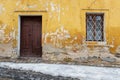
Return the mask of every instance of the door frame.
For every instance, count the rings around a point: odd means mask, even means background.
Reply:
[[[20,46],[21,42],[21,17],[24,16],[42,16],[43,19],[43,15],[18,15],[18,57],[22,57],[20,56],[20,52],[21,48],[20,50],[21,44]],[[41,29],[41,31],[42,31],[42,30]],[[42,38],[41,37],[41,39],[42,39]]]

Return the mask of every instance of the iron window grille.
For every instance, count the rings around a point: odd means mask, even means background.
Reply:
[[[96,13],[98,14],[94,13],[86,13],[86,40],[89,41],[104,41],[104,14],[100,13],[101,14]]]

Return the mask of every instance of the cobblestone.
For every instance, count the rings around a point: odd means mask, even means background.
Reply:
[[[57,76],[53,76],[40,73],[29,71],[25,71],[13,69],[0,68],[0,80],[79,80],[79,79],[67,77]]]

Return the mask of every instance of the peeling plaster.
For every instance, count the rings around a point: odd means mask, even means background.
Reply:
[[[64,45],[64,41],[70,38],[71,38],[70,34],[68,30],[65,30],[65,28],[63,26],[59,28],[54,32],[47,33],[43,35],[44,37],[44,42],[45,44],[50,43],[52,43],[54,46],[59,47],[63,47]]]
[[[5,12],[5,9],[1,3],[0,6],[0,13],[1,15],[4,10]]]
[[[49,4],[51,8],[50,7],[50,12],[47,13],[49,13],[49,17],[52,18],[58,17],[58,22],[60,22],[60,13],[61,7],[60,9],[60,4],[56,4],[52,2],[49,3]],[[49,8],[48,7],[45,9],[49,10]],[[51,15],[55,13],[57,15]],[[48,6],[48,2],[47,5]]]
[[[37,5],[27,5],[28,8],[37,8]]]
[[[12,47],[12,43],[7,43],[9,44],[0,44],[0,57],[11,57],[12,50],[13,48]]]
[[[16,2],[16,6],[19,6],[21,2],[21,0],[19,0]]]
[[[51,11],[55,11],[55,3],[54,5],[51,1],[50,6],[51,4]]]
[[[37,5],[35,4],[29,4],[29,1],[18,0],[16,3],[16,6],[18,6],[17,10],[19,8],[24,10],[28,8],[32,8],[30,9],[35,8],[33,9],[37,8]]]
[[[73,61],[79,60],[80,61],[86,61],[90,59],[95,59],[93,58],[102,59],[103,61],[105,60],[106,62],[108,58],[108,60],[112,60],[117,61],[115,60],[119,61],[119,59],[112,54],[110,54],[109,47],[95,47],[94,49],[90,49],[89,46],[88,48],[86,43],[81,44],[83,45],[79,45],[79,47],[77,51],[74,51],[74,49],[68,48],[64,49],[66,48],[57,48],[53,46],[48,44],[43,46],[43,54],[44,52],[43,57],[43,59],[48,60],[53,60],[57,61],[61,60],[59,61],[66,59],[64,58],[69,58]]]
[[[0,42],[1,44],[4,39],[4,31],[2,30],[0,30]]]
[[[4,30],[6,29],[7,25],[3,24],[1,24],[0,27],[0,43],[2,43],[5,39],[5,34]]]

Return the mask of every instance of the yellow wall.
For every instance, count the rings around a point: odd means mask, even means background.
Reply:
[[[0,0],[0,54],[6,54],[6,53],[11,56],[10,54],[10,50],[12,53],[17,52],[18,52],[18,46],[19,38],[18,40],[19,24],[19,16],[22,15],[42,15],[43,17],[42,34],[43,32],[42,40],[43,38],[43,45],[46,44],[52,44],[57,47],[62,48],[68,46],[73,46],[73,44],[77,44],[80,45],[85,37],[86,30],[85,27],[86,26],[85,21],[85,16],[86,12],[104,13],[105,17],[105,25],[104,23],[105,29],[105,34],[106,42],[103,43],[93,42],[88,42],[86,43],[95,44],[104,44],[106,43],[106,46],[110,46],[112,45],[114,46],[110,47],[110,51],[115,54],[116,46],[117,48],[120,44],[120,19],[119,21],[120,14],[120,10],[119,4],[120,6],[120,1],[118,0],[117,1],[113,0]]]

